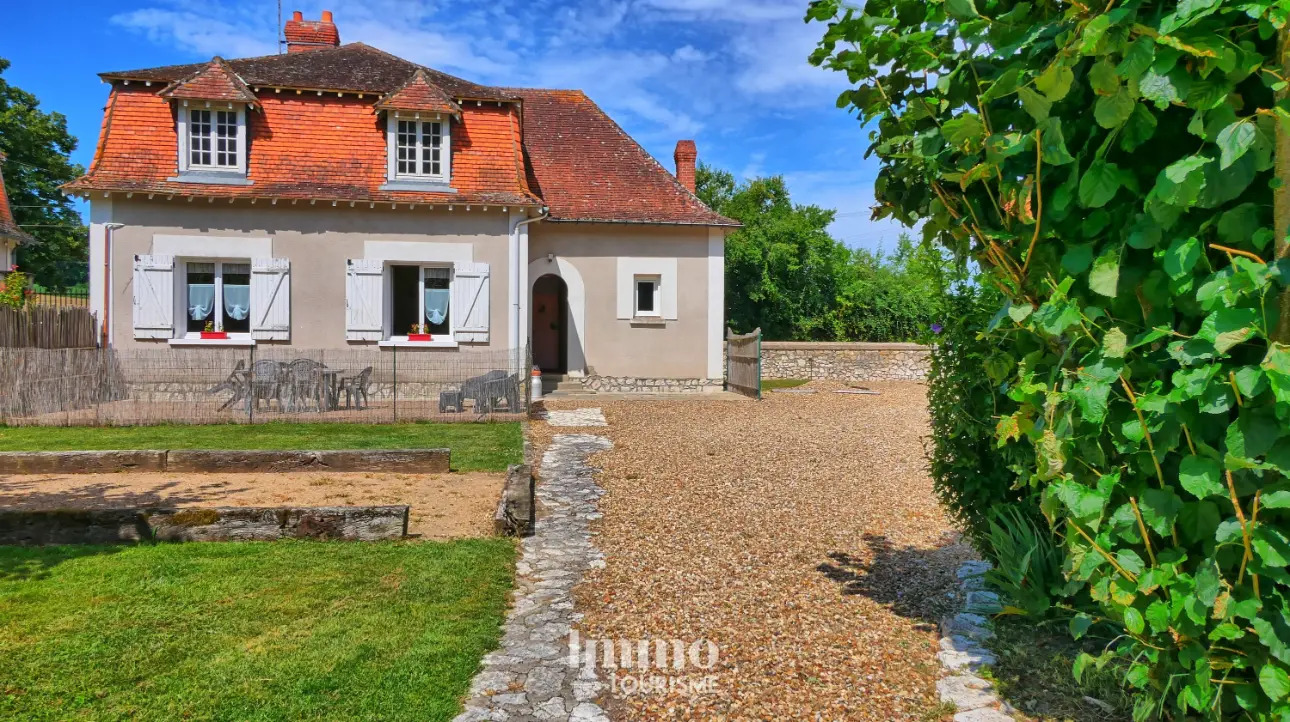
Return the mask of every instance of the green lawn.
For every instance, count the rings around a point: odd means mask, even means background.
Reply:
[[[0,451],[40,451],[130,449],[266,449],[299,450],[397,448],[450,448],[453,469],[460,471],[504,471],[509,464],[521,463],[523,452],[522,428],[518,422],[464,423],[342,424],[283,422],[250,426],[230,425],[174,425],[119,427],[0,427]]]
[[[809,379],[762,379],[761,384],[762,389],[765,390],[780,388],[791,388],[800,386],[809,382]]]
[[[448,720],[456,715],[481,656],[496,646],[511,584],[515,546],[507,539],[449,542],[326,542],[202,543],[103,547],[0,548],[0,718],[25,720]]]

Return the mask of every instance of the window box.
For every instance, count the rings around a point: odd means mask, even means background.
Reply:
[[[200,338],[204,340],[226,340],[228,336],[227,332],[221,331],[200,331]]]
[[[432,334],[423,334],[409,333],[406,339],[411,342],[429,342],[433,340]]]

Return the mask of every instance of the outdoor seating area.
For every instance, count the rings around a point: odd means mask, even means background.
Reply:
[[[279,412],[362,410],[369,405],[369,391],[372,381],[373,367],[369,365],[356,373],[332,367],[314,359],[300,358],[287,362],[268,360],[257,360],[247,367],[245,360],[239,360],[226,379],[209,390],[211,394],[231,392],[231,396],[219,407],[220,411],[241,406],[248,410],[259,409],[262,400],[266,409],[272,410],[274,401]]]

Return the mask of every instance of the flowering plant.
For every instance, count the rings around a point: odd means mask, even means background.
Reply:
[[[31,290],[29,286],[29,279],[27,274],[18,270],[18,266],[14,264],[6,275],[0,277],[0,306],[18,309],[23,307],[31,295]]]
[[[429,334],[429,329],[427,324],[419,323],[415,323],[411,325],[410,334]]]

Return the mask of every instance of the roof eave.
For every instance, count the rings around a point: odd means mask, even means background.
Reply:
[[[564,218],[556,216],[549,216],[546,220],[557,223],[591,223],[612,224],[645,225],[691,226],[714,227],[741,228],[743,224],[730,219],[724,219],[724,222],[710,221],[655,220],[625,219],[596,218],[592,217]]]

